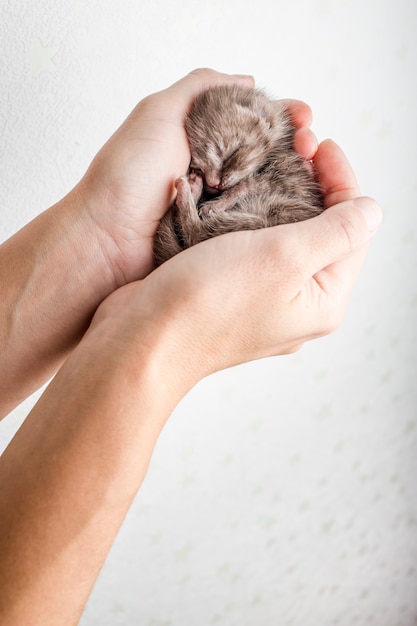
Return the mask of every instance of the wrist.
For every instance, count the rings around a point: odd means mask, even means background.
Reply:
[[[50,317],[58,327],[61,320],[67,323],[71,320],[68,335],[62,334],[61,338],[75,345],[87,329],[93,315],[100,303],[120,285],[108,257],[105,234],[94,223],[87,208],[89,199],[78,186],[39,217],[38,229],[42,229],[42,222],[44,222],[44,239],[40,243],[35,263],[39,268],[39,282],[42,274],[48,273],[50,279],[46,289],[51,302]]]
[[[109,354],[117,355],[117,361],[122,363],[131,379],[147,376],[150,387],[157,390],[157,399],[167,403],[166,412],[170,413],[185,394],[202,378],[207,374],[201,354],[202,349],[198,340],[194,341],[191,327],[193,320],[186,307],[178,306],[176,298],[171,299],[162,292],[148,287],[154,284],[153,276],[125,286],[111,294],[100,306],[96,312],[89,330],[81,343],[92,342],[98,351],[104,350]]]
[[[80,271],[86,273],[87,280],[91,281],[90,286],[93,292],[97,290],[97,306],[108,295],[128,282],[125,276],[123,258],[120,252],[108,231],[104,216],[111,212],[108,206],[110,201],[105,192],[92,182],[84,177],[64,199],[57,203],[56,208],[61,220],[68,223],[68,228],[74,230],[74,255],[84,264],[78,266]]]
[[[2,398],[0,413],[4,415],[53,375],[68,353],[78,342],[86,330],[97,307],[117,286],[114,275],[106,257],[102,234],[94,226],[85,211],[84,197],[76,187],[64,198],[33,220],[1,246],[0,278],[3,313],[0,323],[0,334],[3,340],[0,358],[0,394]],[[9,269],[13,268],[13,280],[10,280]]]
[[[174,188],[172,181],[168,185],[171,195],[156,203],[155,211],[146,210],[146,202],[131,196],[125,188],[112,183],[105,157],[106,145],[97,155],[75,190],[82,198],[82,203],[86,221],[90,224],[117,287],[143,278],[151,272],[154,266],[153,257],[153,239],[160,219],[167,208],[171,202]]]

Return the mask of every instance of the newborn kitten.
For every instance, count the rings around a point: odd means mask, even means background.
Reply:
[[[234,86],[221,86],[204,91],[196,98],[185,121],[185,128],[190,145],[191,159],[188,174],[176,180],[177,197],[175,201],[161,221],[154,240],[155,264],[159,265],[184,249],[212,237],[231,231],[250,230],[308,219],[321,213],[324,209],[321,190],[306,162],[293,149],[294,126],[283,103],[270,100],[259,90]]]

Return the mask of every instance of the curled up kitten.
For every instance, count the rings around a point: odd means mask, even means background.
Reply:
[[[188,173],[176,180],[177,197],[174,203],[162,219],[154,238],[155,265],[159,265],[183,250],[204,240],[230,231],[251,230],[308,219],[321,213],[324,209],[321,189],[313,174],[312,169],[293,148],[294,126],[283,102],[270,100],[259,90],[234,86],[221,86],[204,91],[196,98],[186,119],[185,127],[190,146],[191,160]]]

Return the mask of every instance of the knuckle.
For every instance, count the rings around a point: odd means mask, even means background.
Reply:
[[[200,67],[193,70],[189,73],[189,76],[194,76],[198,78],[199,79],[207,79],[213,75],[214,71],[211,69],[207,67]]]
[[[346,245],[347,251],[350,252],[357,248],[359,235],[356,221],[351,213],[345,211],[339,214],[339,231],[341,236],[344,240]]]
[[[153,113],[155,109],[155,107],[158,102],[158,94],[151,94],[146,96],[137,104],[135,108],[130,115],[131,118],[140,115],[147,115]]]

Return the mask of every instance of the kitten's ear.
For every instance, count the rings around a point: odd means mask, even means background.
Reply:
[[[259,122],[260,123],[267,129],[271,128],[271,123],[266,111],[263,107],[259,106],[256,110],[256,114]]]

